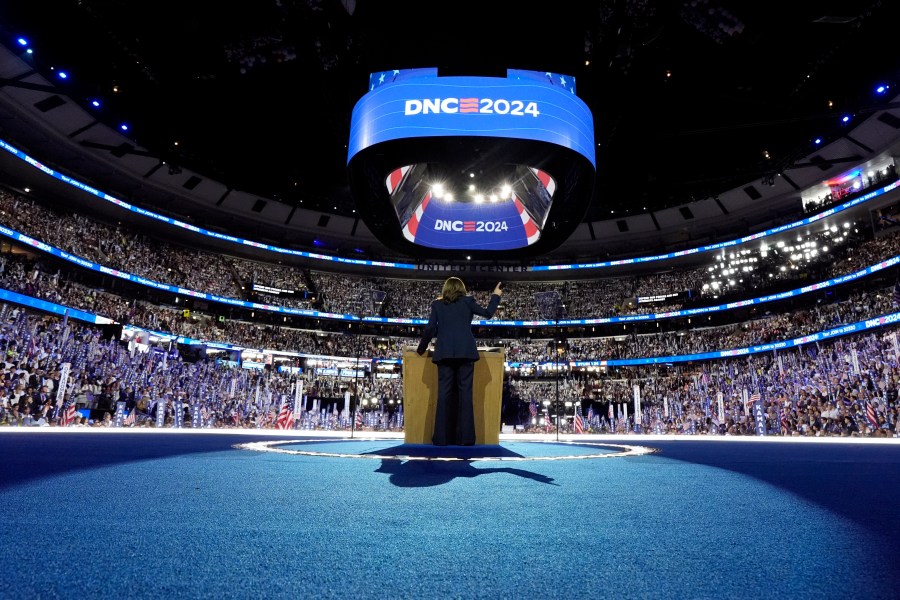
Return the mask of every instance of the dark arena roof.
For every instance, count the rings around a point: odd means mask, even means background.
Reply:
[[[292,0],[229,2],[156,2],[146,7],[129,1],[6,2],[0,9],[3,43],[56,88],[54,96],[89,111],[90,120],[66,121],[66,109],[45,104],[37,115],[93,158],[78,157],[19,119],[0,122],[0,132],[39,160],[87,178],[90,185],[140,206],[255,240],[358,258],[406,258],[384,248],[362,224],[347,179],[347,144],[352,107],[366,93],[369,73],[396,68],[437,67],[444,74],[499,75],[509,68],[565,73],[577,78],[577,94],[593,112],[598,174],[581,225],[559,249],[532,260],[558,262],[612,258],[695,246],[719,238],[744,235],[798,216],[804,192],[864,160],[883,161],[889,146],[873,147],[858,139],[832,152],[826,170],[810,162],[822,147],[846,139],[852,128],[890,107],[900,80],[891,41],[898,14],[897,3],[870,1],[854,3],[691,0],[564,1],[551,3],[481,2],[426,3],[407,1]],[[29,75],[6,73],[4,89],[20,88]],[[113,137],[98,135],[99,128],[116,129],[125,122],[130,129]],[[15,40],[24,35],[35,52],[26,56]],[[516,263],[512,252],[489,262]],[[130,182],[118,180],[125,171],[135,175]]]

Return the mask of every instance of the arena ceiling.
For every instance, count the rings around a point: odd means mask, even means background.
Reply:
[[[346,145],[352,107],[367,90],[368,73],[395,68],[436,67],[449,74],[492,75],[519,68],[575,75],[580,96],[594,112],[599,177],[585,220],[596,220],[682,204],[790,170],[792,163],[811,152],[813,139],[841,136],[841,116],[861,117],[878,106],[877,84],[900,85],[900,71],[892,43],[900,7],[888,1],[838,2],[795,2],[712,0],[622,0],[537,2],[417,2],[409,0],[264,0],[137,3],[123,0],[31,0],[0,5],[4,44],[24,34],[35,47],[35,68],[69,71],[73,98],[103,98],[101,118],[112,125],[126,121],[136,142],[165,156],[174,168],[182,166],[255,193],[307,208],[348,215],[355,209],[346,174]]]

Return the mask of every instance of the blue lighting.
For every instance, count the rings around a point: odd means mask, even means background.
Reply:
[[[66,72],[62,71],[61,70],[58,74],[58,77],[61,79],[67,79],[68,76]]]
[[[589,263],[534,265],[525,269],[533,272],[600,269],[649,263],[720,250],[812,224],[823,218],[845,211],[900,188],[900,179],[807,218],[738,238],[663,254]],[[414,264],[325,255],[270,245],[209,230],[139,208],[79,181],[66,177],[55,171],[49,171],[47,175],[87,193],[105,202],[111,203],[133,213],[143,215],[198,234],[237,244],[250,245],[276,253],[323,261],[361,266],[410,270],[422,269],[424,267]],[[37,169],[44,171],[45,167],[31,157],[0,138],[0,148]],[[121,273],[103,266],[100,271],[110,275],[122,277]],[[410,324],[419,324],[410,319],[389,321]],[[647,320],[648,316],[640,313],[634,320]],[[5,232],[5,227],[0,223],[0,234],[11,235]],[[154,282],[147,284],[160,289],[161,284]],[[295,309],[302,312],[290,313],[304,315],[303,309]],[[146,283],[140,278],[136,278],[137,283]],[[171,291],[178,293],[178,288],[172,287]],[[211,301],[222,301],[210,296]],[[23,240],[29,245],[34,241]],[[670,317],[675,313],[665,313]]]
[[[99,108],[100,106],[100,101],[95,99],[91,101],[91,105],[96,108]]]
[[[324,244],[323,242],[317,239],[314,239],[313,241],[313,245],[319,247],[323,246]]]
[[[850,118],[850,116],[845,116],[842,118],[842,122],[846,123],[849,122]]]
[[[822,140],[821,138],[816,138],[814,141],[815,144],[817,145],[821,144]]]
[[[879,85],[876,89],[875,91],[879,94],[881,94],[885,93],[888,88],[888,86],[884,85]]]
[[[28,44],[27,40],[24,38],[21,37],[17,39],[17,43],[22,46],[27,46]]]
[[[129,128],[127,124],[121,124],[119,128],[123,131],[128,131]]]

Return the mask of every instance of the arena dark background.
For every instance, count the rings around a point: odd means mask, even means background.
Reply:
[[[879,104],[874,85],[900,82],[891,45],[898,8],[892,2],[826,2],[609,0],[532,3],[299,0],[217,2],[35,1],[3,4],[0,19],[6,39],[24,32],[40,51],[33,58],[39,70],[69,69],[75,98],[104,97],[103,119],[113,125],[126,120],[136,142],[168,160],[234,186],[305,208],[345,215],[354,213],[345,167],[351,108],[366,91],[368,73],[392,68],[437,67],[445,74],[503,75],[508,67],[574,74],[580,95],[594,112],[599,176],[585,222],[682,204],[785,172],[812,149],[812,139],[841,136],[843,114],[863,116]]]

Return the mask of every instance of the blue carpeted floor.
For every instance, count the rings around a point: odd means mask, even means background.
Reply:
[[[384,458],[346,458],[256,452],[232,447],[255,439],[245,435],[0,433],[0,504],[5,512],[0,532],[0,554],[6,558],[0,598],[721,598],[900,598],[900,446],[681,441],[635,442],[659,450],[651,455],[605,459],[512,461],[508,458],[593,454],[598,448],[534,442],[503,442],[499,447],[443,450],[499,460],[441,462]],[[389,440],[326,440],[285,445],[278,448],[372,456],[423,455],[437,450]]]

